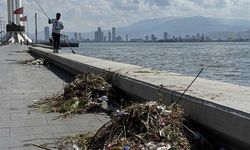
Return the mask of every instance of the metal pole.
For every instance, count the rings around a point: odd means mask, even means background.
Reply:
[[[3,27],[4,31],[4,42],[6,42],[7,37],[6,26],[6,22],[3,22],[3,25],[4,29]]]
[[[11,13],[11,0],[7,0],[7,4],[8,18],[8,23],[10,23],[12,19],[11,16],[12,16]]]
[[[11,17],[12,15],[11,19],[12,17],[12,21],[15,25],[15,16],[13,12],[15,11],[15,0],[11,0]]]
[[[22,14],[17,14],[16,17],[16,25],[22,25],[21,20],[20,22],[20,17],[22,17]],[[21,2],[21,0],[15,0],[15,4],[16,8],[17,9],[21,7],[22,7]]]
[[[3,17],[0,17],[0,22],[1,28],[0,33],[1,31],[1,45],[3,42],[3,19],[2,21]]]
[[[29,24],[28,22],[30,20],[28,19],[27,18],[26,25],[26,31],[28,38],[29,36],[29,26],[28,28]],[[28,14],[27,17],[28,18]]]
[[[2,18],[0,18],[1,20],[1,45],[3,42],[3,23]]]
[[[35,13],[35,40],[37,44],[37,13]]]

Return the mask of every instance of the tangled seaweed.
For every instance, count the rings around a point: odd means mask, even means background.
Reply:
[[[93,150],[97,149],[118,150],[123,150],[127,149],[134,150],[145,150],[162,149],[166,150],[171,149],[171,150],[180,149],[187,150],[191,147],[189,142],[185,135],[182,127],[183,115],[184,114],[183,110],[179,107],[174,108],[163,105],[159,105],[155,102],[149,102],[142,104],[135,104],[131,106],[116,114],[111,120],[97,131],[94,136],[92,133],[87,134],[83,134],[72,138],[64,139],[64,142],[59,143],[59,148],[63,149],[67,149],[67,145],[74,145],[82,149],[88,149]]]

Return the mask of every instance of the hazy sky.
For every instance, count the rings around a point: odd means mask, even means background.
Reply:
[[[250,20],[250,0],[37,0],[51,18],[54,17],[56,12],[62,13],[62,19],[65,25],[65,31],[90,31],[94,30],[99,26],[105,29],[108,29],[113,26],[125,26],[143,19],[156,18],[171,16],[208,16],[228,18],[240,18]],[[22,0],[26,15],[28,15],[30,32],[34,32],[34,13],[37,12],[39,20],[39,30],[42,30],[47,24],[47,19],[35,2],[35,0]],[[0,0],[0,16],[4,17],[7,21],[7,0]]]

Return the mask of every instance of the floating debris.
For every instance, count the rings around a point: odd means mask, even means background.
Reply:
[[[126,108],[120,112],[115,114],[110,121],[98,130],[95,134],[91,133],[78,135],[74,137],[70,137],[66,138],[60,140],[58,144],[60,149],[72,149],[73,145],[77,145],[81,149],[86,150],[84,149],[96,150],[94,149],[107,150],[173,150],[180,150],[178,149],[186,150],[190,149],[191,145],[185,135],[182,123],[184,119],[183,115],[184,115],[183,109],[179,107],[171,108],[173,107],[167,107],[164,105],[160,105],[156,102],[149,102],[141,104],[134,104]]]
[[[56,112],[63,113],[63,116],[67,116],[73,114],[87,112],[111,112],[120,109],[120,104],[121,106],[120,99],[124,104],[126,101],[122,101],[121,92],[118,90],[112,87],[112,85],[107,82],[105,78],[100,75],[92,74],[84,74],[76,76],[75,80],[68,84],[62,89],[63,93],[59,93],[51,97],[46,97],[38,101],[34,101],[34,103],[31,107],[36,110],[39,110],[45,112]]]

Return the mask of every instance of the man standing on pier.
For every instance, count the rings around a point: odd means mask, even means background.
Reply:
[[[64,28],[63,23],[60,19],[61,15],[62,14],[58,13],[57,12],[56,17],[55,19],[49,19],[48,22],[50,25],[52,22],[53,27],[52,25],[52,33],[53,39],[54,51],[52,52],[57,53],[58,53],[58,51],[60,44],[60,31]]]

